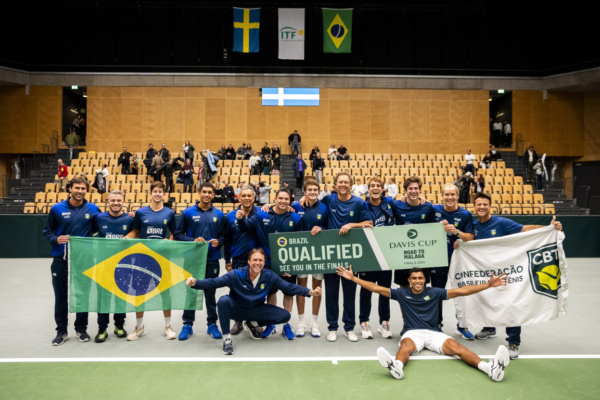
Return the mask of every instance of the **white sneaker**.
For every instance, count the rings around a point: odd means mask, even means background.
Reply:
[[[329,331],[328,336],[327,334],[326,340],[330,342],[335,342],[337,339],[337,331]]]
[[[377,350],[377,354],[380,365],[388,369],[394,378],[399,380],[403,378],[404,375],[402,367],[399,364],[384,348],[380,347]]]
[[[509,364],[510,360],[508,349],[504,346],[499,346],[499,347],[494,357],[490,362],[491,366],[489,375],[492,380],[499,382],[503,380],[505,367]]]
[[[304,323],[298,323],[295,335],[297,337],[304,337],[306,328]]]
[[[365,339],[373,339],[373,335],[371,331],[370,325],[368,322],[364,322],[360,324],[362,333],[362,337]]]
[[[164,335],[165,335],[167,340],[172,340],[176,338],[177,336],[170,324],[169,326],[165,327],[164,331]]]
[[[389,323],[388,321],[384,321],[380,324],[378,328],[378,332],[381,334],[383,338],[388,339],[389,339],[393,338],[393,334],[391,330],[390,331]]]
[[[136,340],[140,337],[146,335],[145,330],[143,325],[140,329],[138,326],[136,326],[133,332],[128,335],[127,337],[127,341],[132,341]]]
[[[320,337],[321,335],[319,328],[317,324],[311,324],[310,328],[310,332],[312,337]]]
[[[349,341],[353,342],[357,342],[359,340],[357,335],[352,331],[344,331],[344,336],[346,336],[347,337]]]

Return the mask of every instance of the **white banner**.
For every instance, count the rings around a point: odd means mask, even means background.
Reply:
[[[465,327],[510,327],[537,323],[555,319],[561,313],[566,314],[568,298],[568,272],[566,259],[562,244],[565,236],[563,232],[556,231],[552,225],[531,231],[498,238],[459,242],[459,248],[453,253],[449,273],[449,279],[453,289],[469,285],[478,285],[488,281],[493,271],[495,277],[504,272],[508,277],[508,285],[489,289],[473,295],[454,299],[459,325]]]
[[[296,9],[278,8],[279,27],[278,31],[279,39],[279,59],[304,60],[305,30],[305,9]]]

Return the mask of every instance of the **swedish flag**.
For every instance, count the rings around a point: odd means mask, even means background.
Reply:
[[[260,8],[253,9],[233,8],[234,26],[234,42],[233,51],[235,52],[252,53],[259,52],[259,39],[260,17]]]
[[[70,273],[70,312],[85,312],[89,311],[105,313],[162,310],[168,309],[195,310],[202,310],[202,293],[186,286],[185,281],[190,275],[202,280],[205,275],[207,244],[195,242],[178,242],[159,240],[132,240],[89,238],[72,238],[70,245],[69,265]]]

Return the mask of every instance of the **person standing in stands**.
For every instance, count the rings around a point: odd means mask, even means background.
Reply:
[[[292,168],[294,172],[294,177],[296,180],[296,189],[301,190],[303,186],[303,181],[307,166],[302,158],[302,154],[299,153],[293,163]]]
[[[503,127],[501,122],[497,120],[496,119],[492,127],[492,140],[489,146],[493,146],[500,147],[502,131]]]
[[[524,152],[523,159],[524,163],[527,173],[527,183],[533,183],[534,179],[534,172],[533,167],[537,164],[538,156],[533,146],[529,146],[529,148]]]
[[[327,166],[325,166],[325,161],[321,158],[321,154],[318,150],[315,155],[315,157],[312,162],[313,173],[319,185],[322,184],[323,169]]]
[[[207,182],[198,186],[198,192],[200,199],[198,203],[185,209],[182,214],[174,234],[174,239],[178,241],[190,241],[208,243],[209,247],[207,254],[205,279],[218,278],[220,270],[221,248],[225,241],[225,218],[223,212],[212,205],[215,189],[211,183]],[[207,334],[215,339],[223,338],[216,324],[218,319],[216,307],[215,289],[207,288],[204,292],[207,311]],[[193,333],[192,327],[195,320],[195,310],[184,310],[183,315],[183,321],[184,325],[179,336],[179,340],[187,340]]]
[[[297,151],[297,155],[301,155],[301,138],[296,129],[294,133],[290,134],[288,138],[288,145],[291,145],[291,153],[290,158],[294,158],[294,151]]]
[[[476,172],[475,164],[476,162],[476,157],[475,155],[471,153],[471,149],[467,149],[467,153],[465,156],[465,162],[466,164],[465,169],[465,173],[470,172],[473,176]]]
[[[512,127],[509,121],[504,121],[503,134],[503,143],[506,148],[510,148],[512,145]]]
[[[192,193],[194,182],[194,172],[195,174],[194,168],[191,162],[191,159],[187,158],[185,162],[185,164],[182,169],[183,179],[184,190],[183,191],[184,193],[188,192],[188,187],[189,189],[189,193]]]
[[[69,292],[68,243],[71,236],[86,237],[91,237],[93,232],[93,223],[100,210],[95,204],[87,202],[85,198],[89,188],[88,183],[80,177],[76,177],[71,180],[70,196],[65,200],[53,205],[48,215],[43,232],[44,237],[52,246],[51,254],[53,258],[51,267],[52,281],[55,298],[54,315],[57,334],[52,342],[52,346],[61,346],[68,338],[68,319],[69,311],[68,302]],[[87,332],[88,318],[88,313],[76,313],[75,324],[76,336],[80,342],[88,342],[91,338]]]
[[[158,153],[162,160],[166,163],[171,159],[169,150],[167,149],[164,143],[162,143],[161,148]]]
[[[146,152],[145,158],[143,162],[147,169],[151,167],[153,160],[156,154],[156,152],[153,147],[153,143],[150,143],[147,151]]]
[[[66,137],[65,140],[66,145],[69,147],[69,160],[73,160],[73,151],[74,147],[78,146],[79,142],[79,139],[77,135],[73,129]]]
[[[271,150],[271,155],[273,159],[281,157],[281,150],[279,146],[274,142],[272,147]]]
[[[195,165],[194,153],[195,149],[193,145],[191,145],[190,141],[186,140],[183,147],[182,146],[182,150],[184,154],[184,159],[188,159],[191,160],[191,166]]]
[[[128,152],[126,147],[124,147],[122,152],[119,156],[118,160],[118,164],[120,164],[122,168],[122,174],[127,176],[130,172],[130,164],[131,166],[130,160],[132,156],[133,155],[129,152]]]
[[[162,167],[165,163],[158,152],[156,152],[154,157],[152,161],[151,168],[155,169],[154,170],[154,181],[161,181],[162,171]]]
[[[164,173],[165,179],[165,184],[166,188],[169,193],[173,193],[175,191],[174,188],[173,175],[174,171],[173,164],[173,160],[171,159],[161,167],[160,168],[157,172],[160,173]]]

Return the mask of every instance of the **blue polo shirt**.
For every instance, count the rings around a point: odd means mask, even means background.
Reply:
[[[400,303],[404,325],[401,336],[407,331],[424,329],[438,332],[442,332],[438,324],[439,314],[441,307],[441,302],[448,299],[448,293],[446,289],[430,287],[424,287],[424,290],[419,294],[414,294],[411,288],[398,287],[394,289],[390,289],[390,297]]]
[[[295,202],[291,205],[297,214],[301,216],[301,231],[311,231],[313,227],[318,226],[324,229],[327,229],[328,219],[327,211],[328,212],[327,206],[318,199],[313,206],[307,205],[306,207],[302,207],[299,202]]]
[[[148,206],[138,209],[134,217],[133,228],[135,230],[140,230],[140,239],[164,239],[169,238],[168,232],[175,233],[175,213],[171,208],[164,207],[159,211],[154,211]]]
[[[407,201],[403,202],[395,199],[392,203],[392,207],[397,225],[408,225],[435,222],[435,215],[432,204],[428,202],[415,206],[411,206]]]
[[[134,219],[124,212],[119,217],[114,217],[107,211],[99,214],[93,221],[93,228],[94,232],[98,232],[98,237],[103,238],[109,238],[118,239],[122,238],[129,233],[132,229]]]
[[[492,215],[488,222],[482,223],[477,219],[474,223],[474,229],[475,239],[486,239],[500,237],[522,232],[523,225],[506,218]]]
[[[225,263],[231,263],[232,258],[235,263],[247,263],[249,254],[252,249],[258,248],[258,240],[254,231],[247,232],[243,232],[239,229],[236,215],[237,209],[227,213],[225,224],[226,227],[225,234],[224,254]],[[254,206],[250,212],[249,216],[256,214],[259,209]],[[237,208],[241,209],[241,205]]]
[[[65,245],[57,243],[58,236],[65,235],[84,237],[91,237],[93,232],[93,221],[99,213],[99,208],[94,204],[88,202],[84,199],[81,205],[76,208],[69,203],[70,197],[52,206],[47,218],[46,224],[43,230],[43,234],[45,238],[52,246],[51,255],[54,257],[64,257],[65,253]]]
[[[457,229],[463,232],[474,234],[473,221],[471,213],[465,209],[459,206],[456,211],[450,212],[445,211],[443,205],[433,205],[433,209],[435,214],[435,222],[439,222],[446,220],[449,224],[453,224]],[[454,242],[458,239],[458,235],[454,235],[450,232],[447,232],[447,246],[449,263],[454,250],[453,247]]]
[[[328,211],[328,229],[339,229],[343,226],[349,223],[357,223],[371,220],[365,204],[363,200],[355,196],[351,196],[349,200],[342,202],[336,193],[334,193],[324,197],[322,201],[327,207]]]
[[[373,226],[376,227],[389,226],[394,225],[394,216],[391,203],[391,199],[386,197],[382,197],[379,205],[375,206],[370,203],[370,198],[365,204],[369,216],[369,220],[373,220]]]
[[[196,204],[185,209],[181,214],[178,225],[174,233],[174,240],[181,241],[193,241],[199,237],[204,238],[207,242],[212,239],[217,239],[219,244],[216,248],[210,243],[207,255],[207,260],[212,261],[218,261],[221,257],[220,249],[223,245],[225,241],[225,218],[224,214],[221,210],[214,208],[211,203],[209,209],[204,210],[199,207],[199,203]]]

